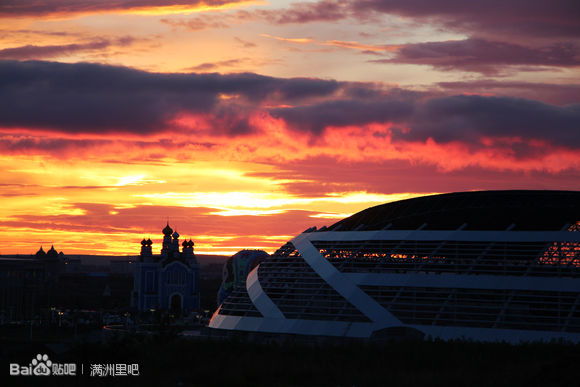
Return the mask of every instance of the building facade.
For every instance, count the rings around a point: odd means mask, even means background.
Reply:
[[[199,281],[199,265],[194,253],[194,242],[191,240],[182,242],[182,252],[180,249],[179,234],[168,225],[162,231],[164,235],[160,255],[153,255],[152,242],[149,238],[141,240],[141,252],[134,273],[134,289],[132,295],[132,306],[141,312],[145,312],[158,310],[167,311],[173,314],[188,314],[198,310],[200,306]]]

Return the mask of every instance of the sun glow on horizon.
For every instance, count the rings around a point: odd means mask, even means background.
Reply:
[[[158,238],[160,226],[168,219],[184,237],[191,238],[196,242],[196,251],[209,254],[233,253],[244,247],[257,248],[272,252],[303,230],[324,220],[334,221],[375,204],[416,196],[418,194],[381,194],[358,191],[333,192],[320,195],[293,194],[287,190],[297,184],[311,184],[310,179],[293,179],[276,173],[276,169],[255,163],[247,163],[198,161],[199,167],[191,169],[191,162],[178,162],[158,164],[138,163],[127,164],[79,161],[73,164],[69,161],[32,156],[24,158],[0,158],[0,165],[12,182],[2,187],[4,210],[0,219],[0,240],[6,246],[0,253],[32,253],[49,240],[67,254],[138,254],[138,241],[145,237]],[[224,220],[224,226],[215,226],[219,218]],[[27,235],[26,240],[20,240],[20,235]],[[174,191],[177,187],[185,190]]]
[[[461,12],[442,12],[423,2],[400,2],[396,7],[375,1],[150,0],[94,1],[55,0],[49,1],[14,1],[0,8],[0,241],[1,253],[35,252],[40,244],[53,241],[65,253],[136,254],[143,235],[156,239],[167,221],[196,242],[196,251],[203,253],[231,253],[248,246],[271,252],[305,229],[329,225],[367,208],[389,202],[438,193],[490,189],[580,189],[579,99],[580,57],[571,26],[576,20],[556,2],[545,7],[516,7],[507,2],[501,13],[466,2]]]

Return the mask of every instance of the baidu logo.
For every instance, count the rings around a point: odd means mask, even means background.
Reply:
[[[52,364],[51,360],[48,359],[48,355],[44,354],[45,355],[37,354],[36,358],[31,361],[33,367],[32,371],[34,375],[39,376],[48,376],[51,372],[50,368]]]
[[[10,363],[10,376],[38,376],[61,375],[68,375],[72,376],[76,375],[76,363],[53,363],[46,354],[38,354],[32,360],[28,366],[24,366],[17,363]]]

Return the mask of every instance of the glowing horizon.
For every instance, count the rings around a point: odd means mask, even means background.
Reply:
[[[446,0],[436,9],[422,2],[327,0],[310,1],[152,0],[79,2],[55,0],[48,4],[24,0],[0,5],[0,221],[0,254],[33,254],[42,245],[52,244],[66,254],[138,254],[140,241],[145,235],[157,241],[167,220],[195,243],[198,254],[231,254],[242,248],[257,248],[272,252],[308,227],[328,225],[371,206],[429,194],[487,189],[580,189],[580,71],[579,24],[565,4],[543,1],[524,8],[513,2],[481,5]]]

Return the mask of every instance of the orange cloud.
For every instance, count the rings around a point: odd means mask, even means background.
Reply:
[[[211,0],[205,1],[195,0],[191,1],[183,0],[164,1],[155,0],[118,1],[114,2],[98,0],[88,2],[82,2],[66,0],[59,0],[46,4],[41,3],[35,4],[17,1],[0,8],[0,18],[29,17],[40,17],[54,19],[64,19],[96,14],[164,15],[179,14],[187,14],[217,10],[232,9],[252,5],[263,4],[262,1]]]
[[[327,40],[323,41],[310,38],[289,38],[264,34],[260,34],[260,36],[290,43],[303,44],[312,44],[320,46],[332,46],[365,51],[380,52],[398,51],[404,45],[375,45],[365,44],[354,41]]]
[[[342,47],[352,49],[369,51],[380,52],[395,51],[402,47],[402,45],[372,45],[364,44],[354,41],[328,40],[320,44],[326,45]]]
[[[286,42],[293,43],[303,44],[307,44],[315,42],[316,41],[310,38],[288,38],[270,35],[268,34],[260,34],[260,36]]]

